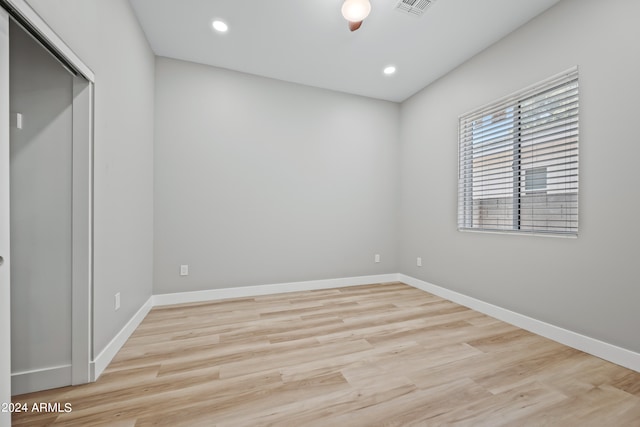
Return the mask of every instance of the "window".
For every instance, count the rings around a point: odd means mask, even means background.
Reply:
[[[578,69],[574,68],[557,76],[460,117],[459,130],[458,229],[463,230],[504,231],[524,233],[578,235],[578,158],[579,102]]]
[[[537,167],[533,168],[524,170],[525,174],[525,192],[527,193],[535,191],[541,191],[546,190],[547,186],[547,167]]]

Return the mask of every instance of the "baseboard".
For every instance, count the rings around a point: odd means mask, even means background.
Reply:
[[[398,280],[411,286],[425,291],[485,314],[552,340],[638,372],[640,372],[640,354],[572,331],[508,310],[503,308],[427,282],[402,274],[398,274]]]
[[[176,293],[153,295],[153,306],[159,306],[177,304],[246,297],[312,290],[328,289],[337,287],[356,286],[377,283],[393,282],[398,280],[398,273],[386,274],[308,281],[238,287]]]
[[[40,369],[15,373],[11,374],[11,392],[12,396],[43,390],[61,387],[71,384],[71,364],[60,366]]]
[[[399,281],[506,322],[513,325],[633,370],[640,372],[640,354],[530,317],[500,307],[454,291],[399,273],[273,284],[153,295],[139,310],[96,358],[90,363],[91,381],[95,381],[101,374],[145,317],[152,307],[176,304],[208,301],[322,289]],[[42,376],[42,381],[59,382],[49,388],[57,387],[61,384],[59,379],[63,372],[41,373],[34,371],[12,375],[12,393],[16,394],[15,390],[29,390],[29,385],[36,382],[30,377]],[[71,381],[65,377],[65,386]]]
[[[150,297],[145,303],[100,353],[90,364],[90,381],[96,381],[111,361],[126,342],[131,335],[144,319],[153,306],[153,297]]]

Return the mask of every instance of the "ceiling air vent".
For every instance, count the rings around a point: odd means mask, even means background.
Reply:
[[[435,0],[400,0],[396,6],[396,10],[406,14],[418,17],[421,16],[424,12]]]

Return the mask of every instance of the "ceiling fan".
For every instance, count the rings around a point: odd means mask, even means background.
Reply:
[[[369,14],[371,10],[371,5],[369,0],[345,0],[341,9],[343,17],[348,21],[350,31],[357,31],[361,26],[363,21]]]

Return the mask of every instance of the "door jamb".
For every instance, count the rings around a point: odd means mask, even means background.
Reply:
[[[0,7],[0,256],[4,259],[0,269],[0,404],[11,402],[11,352],[10,345],[11,341],[10,334],[11,330],[10,323],[10,232],[9,204],[10,190],[9,180],[10,174],[9,167],[10,147],[9,142],[10,136],[9,83],[9,15],[4,9]],[[11,423],[11,413],[0,411],[0,427],[9,427]]]

